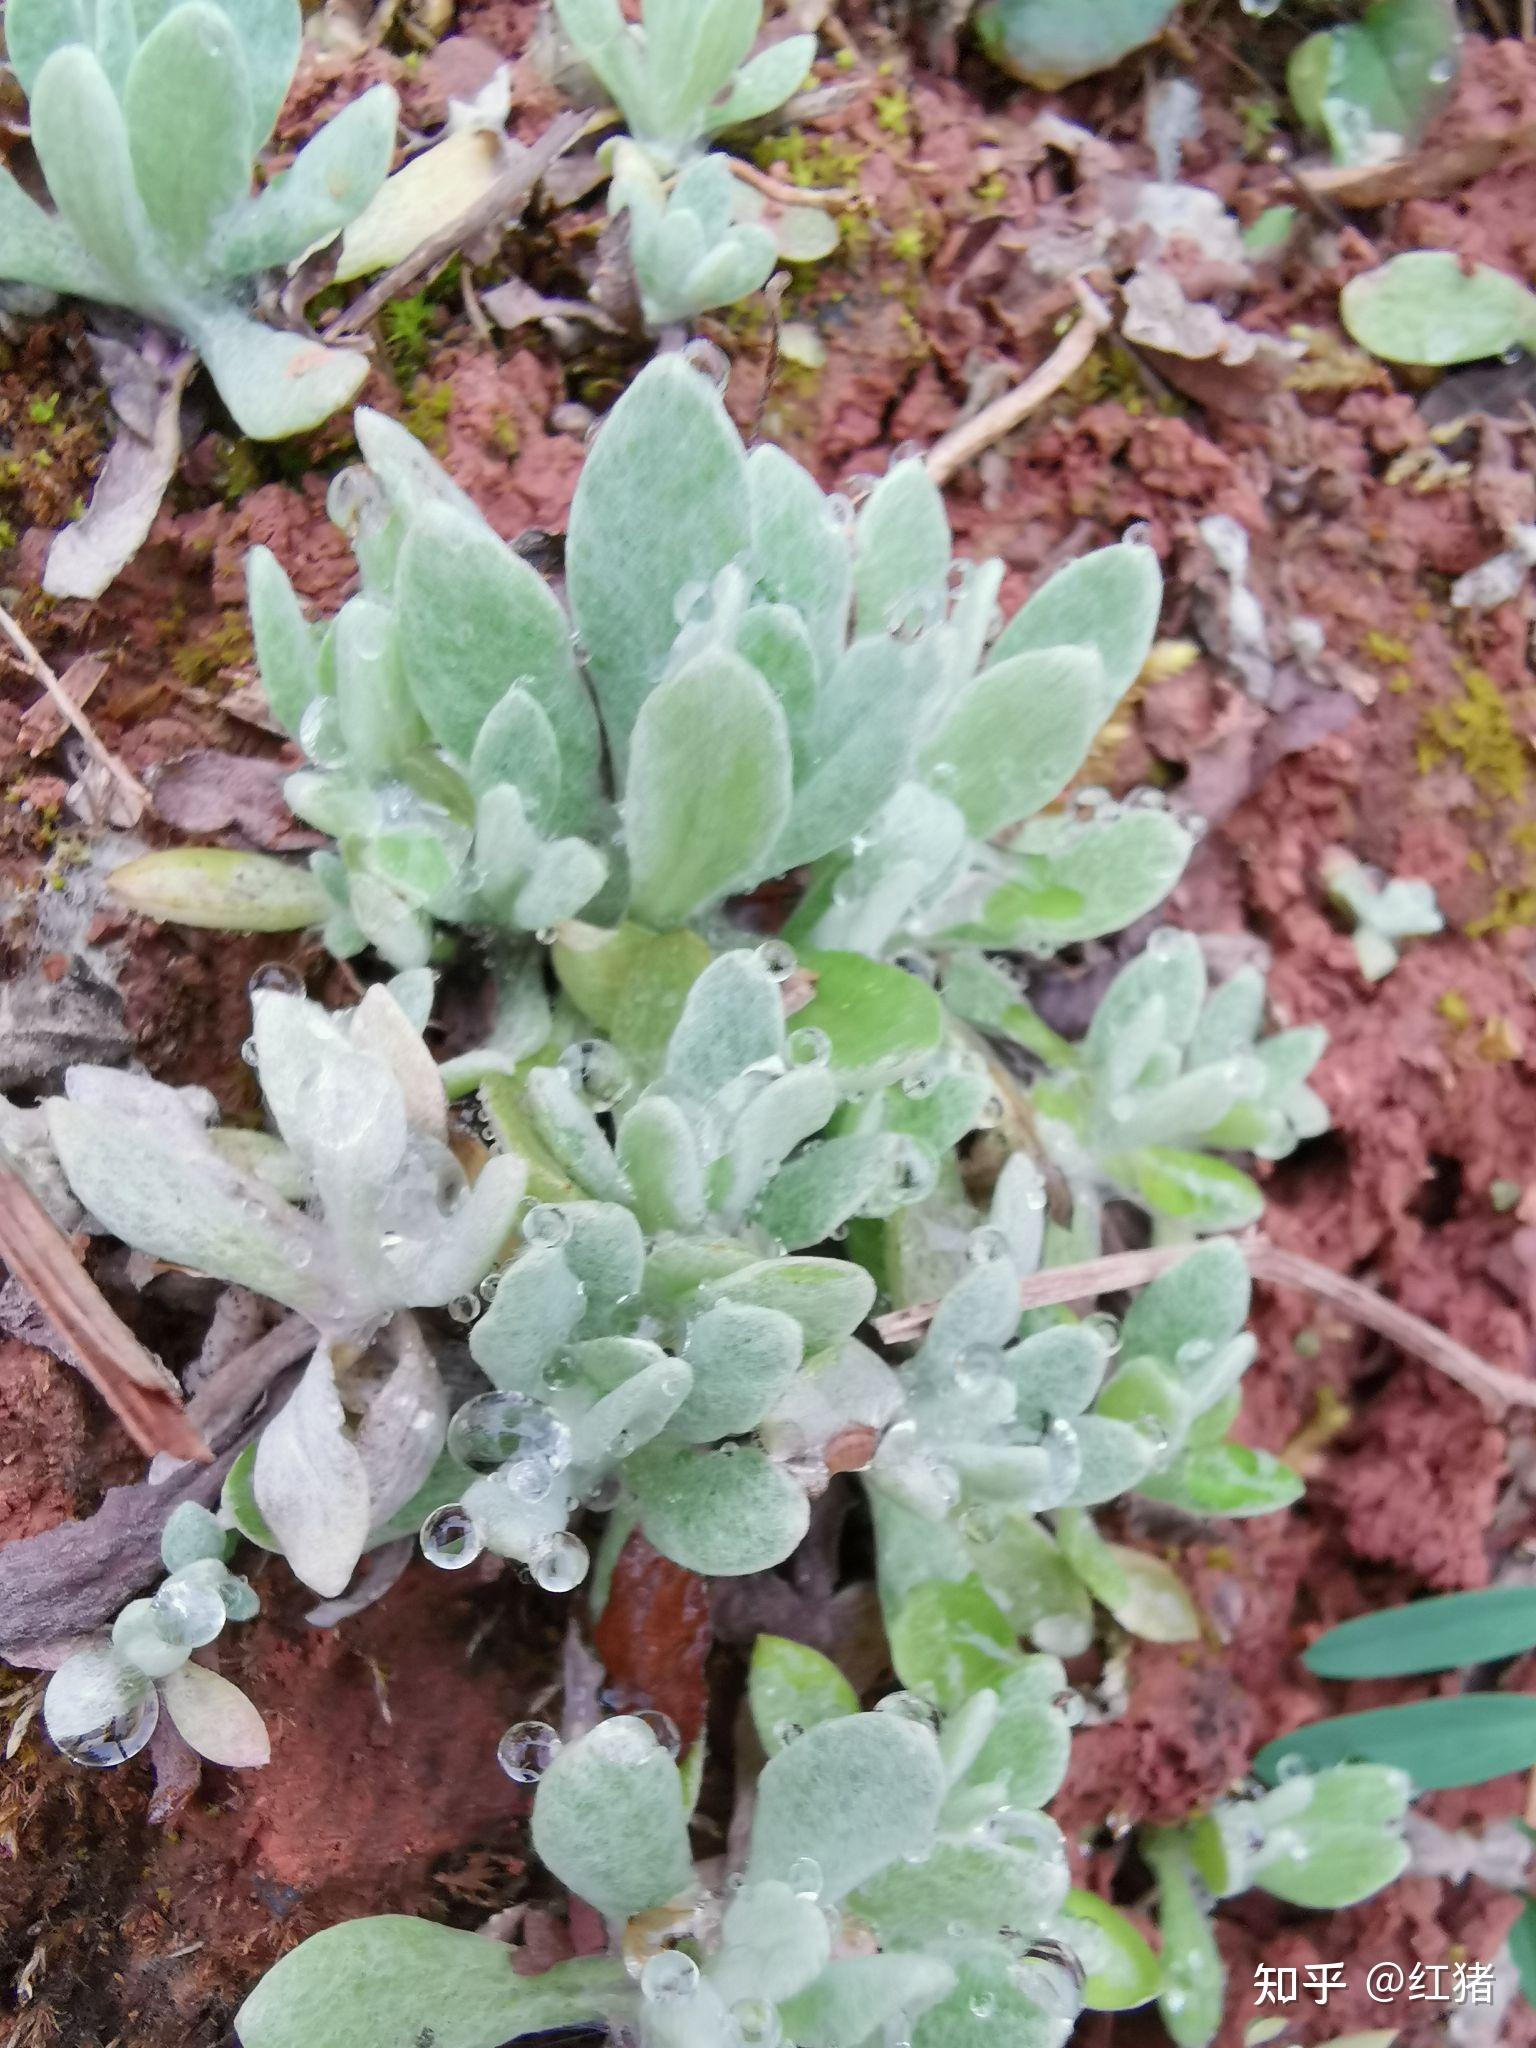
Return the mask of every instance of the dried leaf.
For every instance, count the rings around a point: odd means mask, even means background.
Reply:
[[[181,455],[180,409],[182,394],[198,357],[188,352],[169,370],[162,387],[151,433],[147,438],[123,419],[82,519],[60,531],[49,552],[43,580],[44,590],[53,597],[94,599],[100,596],[145,543]]]
[[[164,766],[153,779],[154,809],[166,822],[185,832],[201,835],[232,831],[254,846],[279,853],[326,845],[324,837],[298,824],[283,797],[283,784],[289,771],[276,761],[200,749]]]
[[[50,752],[69,729],[67,720],[52,697],[45,694],[28,707],[18,726],[17,742],[34,760]],[[83,656],[70,663],[59,679],[62,690],[77,707],[88,703],[106,672],[107,662],[95,656]]]
[[[606,1606],[592,1637],[611,1686],[635,1699],[627,1704],[654,1706],[670,1716],[688,1746],[702,1733],[709,1699],[704,1670],[712,1638],[709,1589],[699,1576],[663,1558],[638,1531],[631,1534],[617,1561]]]

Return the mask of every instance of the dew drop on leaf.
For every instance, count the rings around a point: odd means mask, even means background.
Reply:
[[[798,963],[794,950],[787,942],[771,938],[757,947],[755,956],[759,964],[774,980],[782,983],[790,978],[796,970]]]
[[[830,1063],[832,1047],[827,1034],[814,1026],[804,1026],[789,1033],[785,1043],[785,1053],[791,1067],[822,1068]]]
[[[664,1950],[648,1958],[640,1974],[640,1989],[643,1997],[657,2004],[676,2003],[692,1998],[697,1992],[699,1981],[698,1967],[687,1955],[677,1950]]]
[[[280,963],[268,963],[255,970],[247,984],[248,994],[254,999],[257,995],[270,993],[301,997],[306,993],[303,979],[295,970]]]
[[[675,1760],[680,1755],[682,1748],[682,1738],[677,1725],[669,1715],[657,1709],[643,1709],[636,1712],[632,1717],[644,1723],[655,1736],[658,1746]]]
[[[903,1690],[886,1695],[875,1703],[875,1711],[909,1721],[936,1734],[940,1724],[940,1713],[931,1703],[914,1692]]]
[[[569,1532],[560,1532],[546,1538],[537,1545],[528,1561],[532,1577],[541,1588],[552,1593],[564,1593],[572,1590],[586,1578],[590,1556],[584,1543]]]
[[[552,1725],[536,1720],[525,1720],[506,1729],[497,1746],[497,1762],[507,1777],[515,1783],[526,1785],[537,1783],[562,1747],[561,1739]]]
[[[569,1240],[572,1229],[571,1220],[559,1206],[550,1204],[538,1204],[529,1210],[522,1223],[521,1232],[525,1244],[549,1248],[561,1246]]]
[[[436,1510],[425,1519],[420,1532],[421,1549],[427,1560],[442,1570],[459,1570],[473,1564],[485,1546],[472,1518],[460,1504],[448,1504]]]
[[[482,1306],[481,1300],[477,1294],[465,1294],[454,1297],[447,1305],[448,1314],[456,1323],[465,1324],[473,1322],[479,1313]]]

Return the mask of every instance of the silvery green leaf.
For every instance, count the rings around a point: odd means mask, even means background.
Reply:
[[[336,1389],[330,1347],[322,1345],[313,1355],[290,1399],[264,1430],[258,1442],[253,1477],[256,1504],[298,1579],[327,1598],[342,1594],[362,1554],[371,1524],[368,1482],[362,1458],[346,1432],[344,1411]]]
[[[746,298],[766,284],[779,257],[773,233],[756,223],[744,222],[728,230],[717,243],[700,257],[679,281],[671,298],[643,293],[651,326],[655,327]]]
[[[735,1240],[717,1237],[670,1237],[654,1242],[648,1253],[642,1302],[646,1312],[671,1321],[682,1319],[709,1303],[701,1290],[755,1263],[751,1249]]]
[[[712,97],[705,116],[705,133],[713,134],[760,118],[776,110],[805,84],[816,55],[816,38],[811,35],[792,35],[772,44],[740,66],[723,97]]]
[[[913,753],[912,713],[915,681],[919,679],[913,649],[893,640],[869,638],[855,642],[822,684],[806,769],[797,783],[791,808],[773,855],[778,871],[809,863],[851,841],[893,795],[907,772]]]
[[[543,845],[531,820],[521,791],[510,783],[498,783],[482,792],[476,806],[473,877],[475,894],[480,912],[500,923],[511,923],[517,899]]]
[[[1028,1997],[1028,1979],[1000,1943],[977,1941],[961,1949],[954,1960],[955,1988],[921,2017],[912,2033],[913,2048],[1062,2048],[1072,2023]],[[978,2006],[986,2017],[977,2019]]]
[[[1041,1808],[1053,1797],[1066,1776],[1071,1748],[1071,1724],[1053,1701],[1065,1688],[1065,1674],[1056,1658],[1036,1656],[1005,1680],[1000,1690],[998,1718],[970,1768],[968,1778],[971,1785],[990,1789],[996,1807],[1030,1810]]]
[[[675,1763],[645,1721],[627,1715],[606,1720],[558,1752],[539,1781],[532,1821],[532,1839],[540,1859],[567,1888],[602,1913],[625,1917],[663,1904],[692,1885],[693,1872],[680,1777]]]
[[[943,1928],[959,1938],[980,1939],[994,1937],[1000,1924],[1027,1934],[1042,1930],[1062,1904],[1070,1884],[1065,1858],[1026,1853],[1002,1845],[941,1840],[922,1863],[895,1862],[859,1890],[855,1906],[860,1915],[870,1921],[883,1944],[894,1947],[921,1945],[934,1928]]]
[[[358,351],[322,345],[311,338],[265,327],[237,308],[200,301],[178,311],[178,321],[197,348],[241,432],[256,440],[273,440],[315,429],[355,397],[368,373],[370,359]]]
[[[581,58],[618,105],[629,128],[636,134],[652,134],[656,125],[655,101],[642,31],[627,25],[615,0],[556,0],[556,13],[560,24]]]
[[[1057,571],[1014,616],[992,648],[989,661],[995,665],[1024,652],[1064,646],[1094,647],[1100,656],[1102,672],[1096,722],[1102,722],[1141,672],[1155,635],[1162,598],[1162,574],[1156,553],[1148,546],[1129,542],[1092,552]]]
[[[249,194],[254,143],[251,95],[243,52],[229,15],[210,0],[183,0],[145,38],[129,70],[123,101],[136,185],[149,220],[176,265],[190,277],[204,272],[211,235]]]
[[[846,1261],[795,1257],[760,1261],[710,1282],[704,1289],[705,1300],[741,1302],[782,1311],[800,1323],[807,1356],[842,1342],[863,1322],[874,1302],[875,1284],[866,1272]]]
[[[1137,1489],[1148,1498],[1163,1501],[1194,1515],[1237,1518],[1276,1511],[1294,1503],[1304,1493],[1304,1482],[1291,1467],[1272,1455],[1240,1444],[1222,1443],[1190,1447],[1166,1470],[1142,1478]]]
[[[980,1689],[1000,1687],[1022,1659],[1012,1626],[975,1577],[959,1581],[932,1579],[915,1586],[901,1599],[890,1619],[889,1632],[893,1664],[902,1683],[935,1703],[941,1710],[953,1712]]]
[[[1320,1059],[1327,1045],[1327,1031],[1321,1026],[1302,1026],[1273,1034],[1254,1047],[1254,1053],[1265,1069],[1272,1088],[1283,1089],[1301,1083]]]
[[[425,1483],[443,1447],[448,1417],[448,1397],[436,1365],[408,1316],[394,1326],[401,1331],[399,1363],[368,1404],[353,1439],[367,1481],[371,1527],[386,1523]]]
[[[1246,1324],[1251,1301],[1251,1282],[1244,1254],[1234,1243],[1222,1240],[1200,1246],[1171,1270],[1140,1291],[1133,1300],[1122,1327],[1122,1351],[1127,1360],[1145,1355],[1172,1363],[1183,1345],[1199,1340],[1212,1347],[1231,1340]]]
[[[877,1954],[834,1959],[812,1987],[784,2006],[780,2016],[799,2048],[860,2048],[872,2038],[879,2039],[894,2026],[900,2027],[944,1997],[955,1981],[950,1965],[934,1957],[903,1954]]]
[[[1001,1348],[1012,1341],[1020,1319],[1019,1276],[1011,1258],[1001,1257],[970,1265],[959,1281],[939,1303],[917,1360],[925,1374],[950,1368],[961,1353],[973,1347]]]
[[[66,1099],[47,1102],[49,1134],[71,1188],[84,1207],[121,1241],[150,1255],[236,1283],[311,1314],[324,1312],[333,1290],[325,1274],[305,1269],[313,1247],[306,1218],[220,1162],[209,1147],[205,1158],[178,1142],[161,1144],[142,1124],[94,1112]]]
[[[902,1858],[930,1850],[945,1788],[943,1765],[936,1740],[927,1727],[887,1712],[830,1719],[812,1727],[766,1764],[759,1778],[747,1872],[749,1882],[788,1878],[799,1858],[812,1855],[822,1870],[821,1898],[834,1905]]]
[[[451,1492],[472,1522],[486,1549],[498,1556],[527,1563],[542,1542],[563,1532],[575,1503],[565,1483],[557,1483],[536,1499],[527,1499],[493,1474],[465,1480],[461,1477]]]
[[[952,604],[948,623],[953,649],[953,672],[962,682],[972,676],[979,665],[992,632],[994,616],[1005,573],[1005,564],[994,559],[965,565],[963,586]]]
[[[336,674],[335,702],[349,767],[366,777],[382,779],[391,775],[425,738],[425,731],[404,681],[391,611],[384,605],[361,595],[344,604],[334,623]]]
[[[1142,1831],[1141,1848],[1157,1880],[1163,1968],[1159,2005],[1163,2021],[1178,2048],[1206,2048],[1220,2027],[1225,1997],[1226,1973],[1207,1914],[1196,1895],[1194,1871],[1176,1830]]]
[[[321,689],[315,636],[284,570],[267,547],[253,547],[245,561],[250,619],[262,685],[275,718],[291,734],[296,734],[305,709]]]
[[[1162,1559],[1132,1547],[1105,1541],[1083,1509],[1065,1509],[1058,1519],[1057,1537],[1069,1561],[1092,1593],[1129,1633],[1153,1642],[1169,1643],[1199,1640],[1201,1633],[1201,1614],[1179,1576]]]
[[[808,630],[799,613],[786,603],[755,604],[743,616],[737,632],[737,652],[763,677],[780,702],[786,718],[798,779],[804,773],[815,711],[817,660]]]
[[[640,1510],[641,1526],[653,1546],[678,1564],[708,1576],[736,1576],[770,1569],[791,1554],[806,1533],[810,1506],[801,1487],[753,1446],[730,1444],[716,1450],[650,1450],[630,1462],[626,1473]]]
[[[1125,928],[1157,907],[1175,886],[1195,845],[1185,826],[1165,811],[1132,811],[1082,828],[1059,818],[1041,818],[1026,826],[1011,850],[1017,858],[1009,863],[1014,877],[988,899],[976,934],[986,943],[1057,948]]]
[[[1105,1503],[1136,1487],[1153,1468],[1159,1449],[1158,1443],[1133,1423],[1095,1415],[1082,1415],[1074,1426],[1081,1458],[1079,1477],[1065,1504],[1079,1508]]]
[[[137,191],[124,119],[112,86],[93,53],[79,42],[55,48],[43,64],[29,92],[32,140],[52,198],[68,228],[111,284],[114,299],[141,312],[153,312],[157,295],[146,291],[141,267],[150,250],[150,227]],[[80,148],[80,136],[91,137],[90,149]]]
[[[924,771],[959,808],[971,833],[986,839],[1002,827],[1034,814],[1064,789],[1085,758],[1101,719],[1102,665],[1093,647],[1061,647],[1024,653],[990,666],[969,687],[924,755]]]
[[[0,246],[4,246],[4,274],[8,281],[52,291],[97,298],[110,297],[114,287],[60,217],[45,210],[29,197],[7,169],[0,168]]]
[[[865,836],[866,843],[850,861],[827,874],[807,898],[795,921],[796,930],[807,929],[818,947],[879,955],[906,924],[921,900],[935,894],[962,866],[967,840],[964,822],[955,806],[919,782],[903,783]]]
[[[599,742],[595,715],[573,660],[569,622],[543,578],[494,535],[479,517],[462,516],[451,505],[430,503],[418,508],[401,552],[397,583],[398,614],[407,674],[423,716],[440,743],[468,763],[484,723],[512,685],[527,692],[546,715],[559,748],[563,771],[561,808],[549,825],[560,830],[582,821],[596,788]]]
[[[859,631],[878,634],[893,629],[913,607],[931,606],[936,615],[942,607],[951,556],[950,528],[942,494],[919,459],[897,461],[873,489],[859,513],[855,539],[855,585]]]
[[[1027,1337],[1007,1353],[1008,1370],[1017,1388],[1020,1415],[1035,1414],[1048,1417],[1080,1415],[1088,1408],[1104,1377],[1109,1358],[1104,1342],[1091,1327],[1081,1323],[1056,1325]]]
[[[748,1688],[749,1705],[760,1743],[770,1758],[808,1728],[826,1720],[846,1717],[859,1712],[858,1697],[850,1683],[830,1660],[808,1645],[776,1636],[758,1634],[752,1649]]]
[[[1466,264],[1454,252],[1415,249],[1349,280],[1340,296],[1340,317],[1351,338],[1383,360],[1428,365],[1448,365],[1501,356],[1512,347],[1527,347],[1536,337],[1536,294],[1506,271],[1484,263]]]
[[[792,607],[804,622],[822,674],[828,672],[841,650],[851,602],[852,571],[848,543],[812,476],[780,449],[766,442],[749,453],[746,470],[752,525],[752,559],[761,591],[771,602]]]
[[[557,1067],[535,1067],[529,1074],[523,1097],[534,1129],[549,1151],[574,1181],[597,1200],[627,1203],[631,1194],[607,1138],[591,1109],[580,1099],[566,1073]]]
[[[285,1953],[241,2005],[235,2021],[244,2048],[383,2048],[386,2042],[417,2043],[427,2034],[437,2048],[499,2048],[510,2040],[634,2014],[635,1993],[617,1959],[585,1959],[560,1963],[532,1978],[515,1974],[507,1946],[469,1932],[398,1914],[347,1921],[321,1930]]]
[[[164,1527],[161,1538],[161,1559],[167,1573],[174,1573],[186,1565],[202,1559],[224,1560],[229,1553],[231,1540],[215,1515],[195,1501],[183,1501],[173,1510]]]
[[[803,1345],[799,1324],[781,1311],[722,1301],[698,1316],[689,1327],[683,1353],[694,1374],[692,1390],[672,1421],[672,1434],[685,1442],[703,1443],[743,1434],[755,1427],[800,1367]]]
[[[1093,1640],[1093,1617],[1087,1592],[1045,1529],[1028,1514],[1010,1510],[976,1536],[966,1535],[974,1570],[1017,1630],[1031,1637],[1039,1647],[1064,1656],[1080,1654]]]
[[[1150,1146],[1104,1163],[1107,1174],[1133,1191],[1143,1205],[1193,1235],[1239,1230],[1257,1221],[1264,1211],[1263,1193],[1249,1176],[1227,1162],[1200,1153],[1159,1146]]]
[[[692,1375],[687,1365],[674,1358],[664,1358],[645,1366],[603,1396],[577,1420],[571,1434],[572,1462],[579,1467],[600,1466],[629,1456],[662,1434],[691,1390]]]
[[[1161,1022],[1176,1043],[1186,1044],[1196,1028],[1206,996],[1207,980],[1204,958],[1198,939],[1189,933],[1165,929],[1154,935],[1153,941],[1117,974],[1097,1006],[1084,1044],[1091,1057],[1111,1058],[1117,1039],[1132,1019],[1153,999],[1162,1005]]]
[[[246,1695],[230,1681],[204,1667],[189,1661],[160,1680],[161,1701],[180,1735],[194,1751],[212,1763],[231,1768],[259,1768],[270,1761],[270,1742],[261,1715]]]
[[[946,1774],[946,1781],[951,1790],[971,1769],[997,1722],[999,1703],[997,1692],[985,1687],[966,1701],[939,1727],[938,1737]],[[948,1824],[953,1800],[946,1804],[945,1817]]]
[[[565,1261],[586,1291],[589,1334],[594,1313],[607,1313],[637,1295],[642,1284],[645,1250],[642,1229],[629,1210],[613,1202],[575,1202],[561,1206],[571,1231],[561,1248]]]
[[[786,1035],[779,986],[766,966],[753,953],[732,950],[712,962],[690,987],[679,1019],[666,1049],[665,1079],[670,1090],[691,1100],[707,1101],[750,1068],[780,1057]]]
[[[407,1123],[422,1134],[445,1143],[448,1137],[447,1101],[439,1069],[421,1035],[429,1018],[435,979],[427,969],[413,969],[395,976],[389,984],[373,984],[348,1016],[350,1049],[377,1058],[393,1077],[400,1090]],[[413,1005],[409,1014],[404,1003]]]
[[[252,99],[254,136],[257,147],[266,141],[276,123],[299,60],[302,24],[299,0],[217,0],[221,11],[231,19],[242,46]]]
[[[791,771],[788,730],[781,706],[762,678],[739,657],[717,649],[702,651],[655,688],[640,707],[633,729],[627,784],[622,805],[635,915],[659,927],[675,926],[742,885],[761,878],[790,811]]]
[[[1240,967],[1207,998],[1188,1042],[1186,1058],[1192,1068],[1252,1052],[1263,1021],[1265,1002],[1265,982],[1263,974],[1253,966]]]
[[[393,512],[411,521],[427,506],[447,505],[481,528],[486,524],[473,500],[457,486],[416,436],[402,423],[369,407],[360,407],[354,417],[354,431],[367,466],[383,488]]]
[[[470,1354],[496,1387],[535,1394],[543,1388],[542,1372],[579,1328],[585,1304],[583,1291],[558,1248],[538,1246],[526,1249],[502,1272],[492,1303],[473,1325],[469,1338]]]
[[[744,1887],[729,1904],[723,1920],[721,1949],[710,1970],[709,1981],[722,1998],[732,2004],[748,1997],[764,1998],[775,2004],[807,1988],[821,1973],[829,1959],[831,1940],[827,1917],[817,1899],[805,1896],[781,1880],[766,1880]]]
[[[517,786],[532,824],[550,831],[558,815],[562,773],[558,743],[550,721],[536,700],[523,688],[514,684],[486,715],[468,761],[468,781],[477,797],[499,783]]]
[[[670,140],[687,142],[701,131],[707,109],[717,100],[749,52],[761,19],[760,8],[735,0],[649,0],[644,15],[645,51],[655,97],[655,115],[660,135]]]
[[[6,10],[5,33],[7,61],[30,98],[43,65],[55,50],[74,43],[89,47],[93,42],[92,27],[81,0],[13,0]]]
[[[389,173],[399,105],[392,89],[379,84],[348,103],[304,145],[287,171],[252,200],[224,227],[217,244],[220,267],[231,278],[293,263],[338,235],[365,207]]]
[[[512,908],[513,922],[522,929],[537,932],[571,918],[592,903],[609,873],[604,855],[582,838],[568,837],[541,847],[534,857],[531,871],[517,892]]]
[[[834,1138],[814,1145],[782,1167],[769,1182],[754,1211],[756,1221],[776,1242],[793,1251],[827,1240],[854,1215],[875,1204],[889,1182],[900,1152],[899,1141],[883,1133]]]
[[[709,380],[673,354],[652,359],[607,417],[582,470],[570,516],[566,558],[570,596],[609,737],[622,767],[639,708],[659,680],[677,632],[676,602],[689,584],[708,584],[747,547],[745,465],[740,440]]]
[[[719,1198],[730,1216],[739,1219],[789,1154],[827,1124],[838,1105],[838,1088],[827,1069],[812,1067],[792,1070],[770,1082],[750,1099],[734,1122],[728,1145],[728,1187]]]
[[[1041,1169],[1026,1153],[1016,1152],[1007,1159],[994,1187],[988,1219],[990,1227],[1000,1230],[1007,1239],[1016,1271],[1022,1276],[1034,1272],[1040,1264],[1047,1209],[1046,1189]]]
[[[616,1158],[633,1191],[636,1215],[647,1232],[686,1231],[699,1227],[706,1211],[703,1165],[691,1124],[682,1109],[668,1097],[655,1095],[644,1098],[622,1117],[618,1129]]]

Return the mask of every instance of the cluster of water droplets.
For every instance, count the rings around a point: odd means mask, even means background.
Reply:
[[[475,1396],[454,1412],[447,1429],[447,1451],[468,1469],[502,1487],[521,1504],[532,1506],[549,1499],[572,1463],[570,1430],[552,1411],[529,1396],[514,1391],[494,1389]],[[462,1570],[475,1562],[486,1549],[485,1535],[463,1503],[448,1503],[431,1512],[422,1525],[419,1539],[426,1559],[443,1570]],[[573,1590],[588,1575],[589,1555],[584,1542],[562,1528],[539,1538],[526,1558],[529,1574],[542,1589],[559,1594]]]

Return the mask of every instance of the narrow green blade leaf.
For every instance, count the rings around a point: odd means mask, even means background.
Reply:
[[[1303,1655],[1308,1669],[1325,1678],[1346,1679],[1411,1675],[1458,1668],[1517,1655],[1536,1645],[1536,1588],[1515,1586],[1447,1595],[1364,1615],[1325,1632]]]
[[[216,848],[181,848],[144,855],[113,871],[108,886],[133,912],[163,922],[213,929],[270,933],[293,930],[322,923],[332,908],[323,887],[307,867],[267,855]]]
[[[1277,1783],[1282,1762],[1293,1756],[1313,1770],[1351,1759],[1390,1764],[1406,1772],[1420,1791],[1479,1784],[1536,1764],[1536,1699],[1518,1695],[1484,1693],[1429,1700],[1342,1716],[1299,1729],[1264,1746],[1253,1766],[1265,1783]]]

